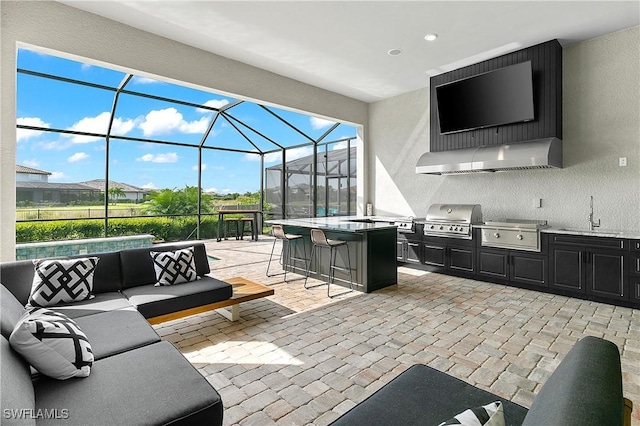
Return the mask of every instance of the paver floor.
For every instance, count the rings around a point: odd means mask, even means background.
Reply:
[[[217,259],[210,261],[213,276],[223,279],[239,275],[273,287],[276,294],[267,298],[241,304],[241,321],[231,323],[214,311],[157,325],[156,329],[162,338],[175,344],[179,349],[221,394],[224,402],[224,425],[326,425],[415,363],[424,363],[529,408],[536,393],[572,345],[583,336],[594,335],[616,342],[621,352],[625,396],[634,402],[633,425],[640,426],[640,310],[626,308],[399,267],[398,285],[369,294],[353,293],[333,299],[326,298],[326,286],[305,291],[302,280],[283,284],[281,276],[266,278],[265,273],[272,242],[267,236],[257,241],[206,241],[207,253]]]

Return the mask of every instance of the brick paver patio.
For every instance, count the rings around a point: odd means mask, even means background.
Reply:
[[[224,425],[281,425],[328,424],[413,364],[424,363],[525,406],[529,407],[535,394],[574,343],[583,336],[594,335],[616,342],[621,352],[625,396],[634,402],[633,425],[640,426],[640,311],[399,267],[399,285],[369,294],[353,293],[333,299],[327,299],[325,286],[304,291],[301,280],[282,284],[282,276],[267,278],[265,272],[272,241],[262,236],[258,242],[238,241],[206,242],[207,252],[218,259],[211,261],[212,275],[222,279],[239,275],[273,287],[276,295],[242,304],[240,321],[233,323],[212,312],[172,321],[154,326],[163,339],[174,343],[221,394],[225,408]]]

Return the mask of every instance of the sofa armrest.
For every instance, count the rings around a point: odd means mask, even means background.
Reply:
[[[575,344],[546,382],[534,400],[532,405],[523,422],[523,426],[553,425],[578,426],[623,425],[624,407],[622,392],[622,379],[620,357],[617,346],[612,342],[591,336],[587,336]]]

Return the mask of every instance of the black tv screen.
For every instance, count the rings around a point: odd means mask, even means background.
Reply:
[[[531,61],[525,62],[441,85],[436,87],[436,91],[440,129],[441,134],[451,133],[518,122],[534,120],[533,83]]]

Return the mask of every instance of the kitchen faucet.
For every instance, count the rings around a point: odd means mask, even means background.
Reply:
[[[594,228],[600,227],[601,223],[599,218],[598,223],[594,222],[593,203],[593,197],[591,194],[590,199],[590,211],[588,220],[589,222],[589,230],[594,232]]]

